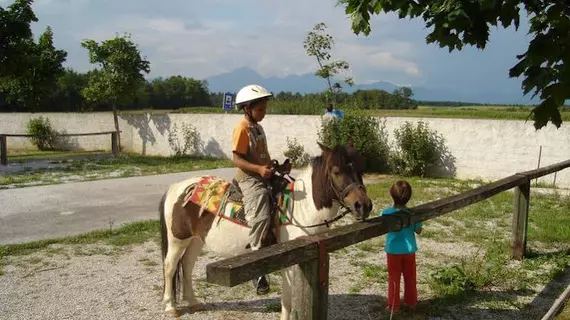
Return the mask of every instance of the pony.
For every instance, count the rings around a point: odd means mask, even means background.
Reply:
[[[249,251],[249,229],[243,218],[243,210],[239,192],[233,184],[213,176],[192,177],[169,186],[159,202],[163,272],[163,302],[165,315],[177,318],[180,314],[176,307],[180,281],[182,285],[182,298],[187,304],[191,313],[204,309],[204,304],[195,297],[192,276],[194,265],[203,249],[222,257],[232,257]],[[283,182],[277,191],[273,189],[275,216],[273,227],[276,243],[282,243],[303,236],[309,236],[327,231],[331,223],[350,213],[357,220],[365,220],[372,210],[372,202],[368,196],[363,181],[364,158],[360,154],[351,144],[330,148],[319,143],[322,154],[312,158],[310,164],[301,169],[299,175],[294,179],[287,180],[285,175],[274,174],[275,181]],[[281,319],[289,319],[292,299],[291,283],[293,274],[289,267],[282,270]]]

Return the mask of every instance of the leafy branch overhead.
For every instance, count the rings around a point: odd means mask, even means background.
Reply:
[[[348,62],[341,60],[334,60],[329,62],[331,59],[330,51],[334,45],[334,41],[333,37],[325,32],[326,24],[321,22],[315,25],[312,30],[308,34],[304,42],[304,47],[306,51],[307,55],[316,57],[319,68],[315,73],[315,75],[326,80],[328,87],[328,94],[335,96],[342,90],[342,85],[338,82],[333,83],[332,80],[336,75],[343,71],[348,71],[350,68]],[[355,83],[351,77],[345,77],[343,82],[350,86],[351,86]]]
[[[414,18],[421,17],[432,30],[426,37],[426,43],[438,43],[440,47],[447,47],[450,51],[462,49],[464,45],[471,45],[483,50],[489,40],[489,28],[501,24],[505,29],[512,25],[518,30],[520,22],[521,13],[525,12],[529,18],[530,32],[533,36],[525,53],[516,56],[518,63],[509,70],[509,77],[519,78],[523,74],[522,89],[525,95],[532,92],[532,97],[539,96],[542,101],[530,114],[534,122],[534,128],[539,129],[551,122],[558,128],[562,122],[559,110],[570,97],[570,43],[570,0],[485,0],[473,1],[451,0],[407,0],[339,0],[338,4],[344,6],[346,14],[350,16],[352,21],[352,29],[355,34],[369,35],[371,31],[370,22],[371,16],[383,13],[396,12],[400,18]]]

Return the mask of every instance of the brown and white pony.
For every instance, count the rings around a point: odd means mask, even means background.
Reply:
[[[207,207],[212,204],[187,201],[193,190],[203,187],[202,191],[209,187],[199,186],[204,177],[193,177],[170,186],[160,201],[159,209],[160,213],[164,278],[163,304],[167,315],[176,317],[180,314],[176,309],[176,304],[178,273],[182,269],[182,282],[183,300],[188,303],[190,310],[199,310],[203,304],[194,296],[192,274],[195,263],[203,248],[222,257],[230,257],[247,252],[249,230],[247,226],[236,222],[225,208],[232,205],[219,205],[220,201],[216,202],[219,210],[215,214]],[[282,214],[286,216],[285,222],[279,224],[277,232],[279,244],[303,236],[316,234],[326,231],[329,227],[327,222],[338,219],[341,206],[358,220],[366,219],[372,209],[372,203],[367,194],[363,182],[362,175],[364,159],[352,146],[339,146],[332,149],[319,144],[323,154],[312,159],[311,164],[304,168],[289,186],[291,195],[289,205],[283,209]],[[291,307],[291,272],[284,269],[282,273],[282,306],[281,319],[289,319]],[[227,186],[228,182],[213,179]]]

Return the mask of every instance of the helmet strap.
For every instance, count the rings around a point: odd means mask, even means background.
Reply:
[[[254,124],[258,123],[257,122],[254,118],[253,119],[252,112],[249,104],[247,107],[247,110],[245,106],[244,105],[244,109],[243,107],[246,116],[248,120]]]

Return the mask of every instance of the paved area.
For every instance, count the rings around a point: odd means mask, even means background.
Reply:
[[[0,244],[18,243],[79,234],[98,229],[108,229],[110,219],[114,220],[114,226],[124,223],[149,219],[158,219],[158,204],[161,197],[168,185],[191,176],[211,174],[227,179],[231,179],[235,171],[232,167],[219,169],[150,176],[123,178],[42,186],[0,190]]]
[[[108,229],[112,219],[114,227],[124,223],[152,219],[158,219],[158,205],[161,197],[169,185],[182,180],[190,176],[207,175],[215,175],[228,180],[232,178],[235,172],[234,167],[217,169],[148,176],[111,179],[12,189],[0,190],[0,245],[33,241],[80,234],[95,230]],[[292,170],[292,175],[296,177],[300,171]],[[375,179],[365,179],[365,183],[370,183]]]

